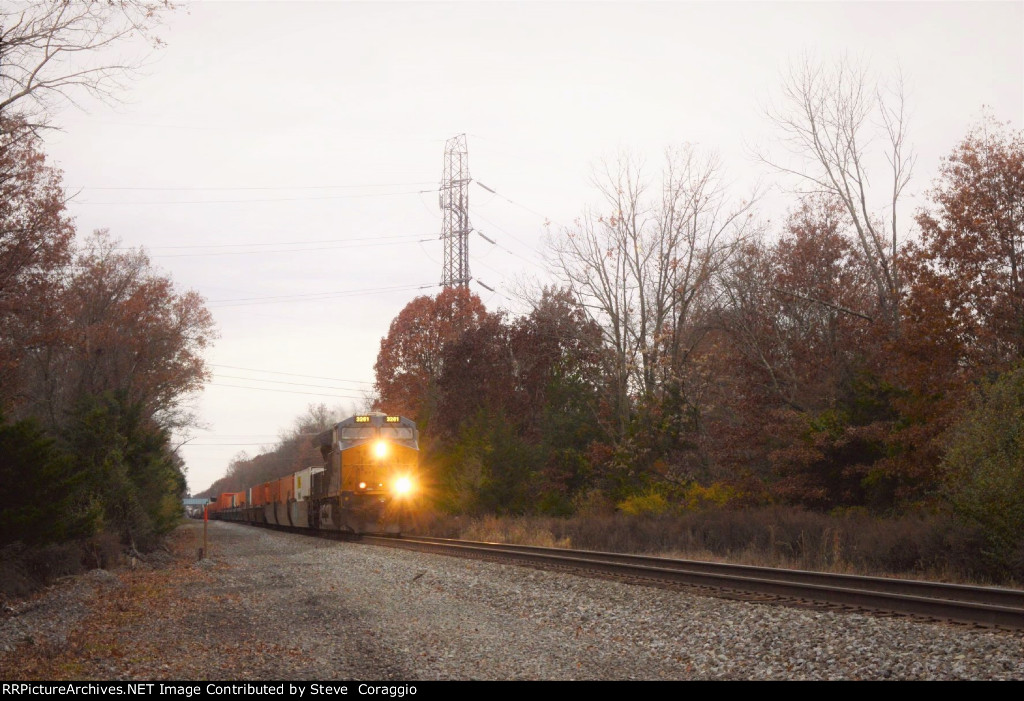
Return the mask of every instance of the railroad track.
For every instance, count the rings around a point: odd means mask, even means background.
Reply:
[[[932,621],[947,621],[1014,630],[1024,630],[1024,591],[1004,588],[971,586],[900,579],[825,573],[609,553],[419,537],[388,538],[363,536],[360,542],[441,554],[491,560],[612,577],[649,585],[695,587],[716,596],[869,612],[908,615]]]

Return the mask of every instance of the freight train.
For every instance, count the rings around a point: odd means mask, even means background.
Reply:
[[[279,479],[253,486],[244,491],[223,493],[206,509],[210,518],[304,529],[343,531],[358,534],[399,534],[410,518],[418,486],[418,433],[415,423],[408,418],[373,412],[350,417],[316,436],[313,444],[318,446],[323,460],[322,466],[313,466]]]

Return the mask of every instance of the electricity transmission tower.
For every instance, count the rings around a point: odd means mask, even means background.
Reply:
[[[469,219],[469,185],[471,181],[468,165],[468,152],[465,133],[451,138],[446,142],[442,180],[439,190],[439,206],[443,215],[441,238],[444,242],[444,258],[441,285],[445,287],[468,287],[471,278],[468,257],[468,238],[472,229]]]

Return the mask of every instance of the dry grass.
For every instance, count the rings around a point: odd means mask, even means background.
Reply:
[[[572,548],[569,536],[555,537],[548,525],[525,519],[515,519],[492,516],[485,516],[469,520],[464,524],[460,535],[460,539],[488,542],[529,544],[543,547]]]
[[[419,532],[432,535],[485,541],[657,555],[667,557],[841,573],[904,577],[942,581],[1019,587],[1021,576],[994,568],[986,558],[980,535],[940,516],[881,519],[862,514],[831,516],[790,509],[771,508],[732,511],[717,510],[672,517],[635,517],[622,514],[576,517],[565,519],[538,517],[493,517],[438,516],[424,522]]]

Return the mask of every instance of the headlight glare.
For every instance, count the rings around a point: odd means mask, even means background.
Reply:
[[[393,486],[394,492],[398,495],[406,495],[412,492],[413,486],[412,480],[407,476],[403,476],[396,479]]]

